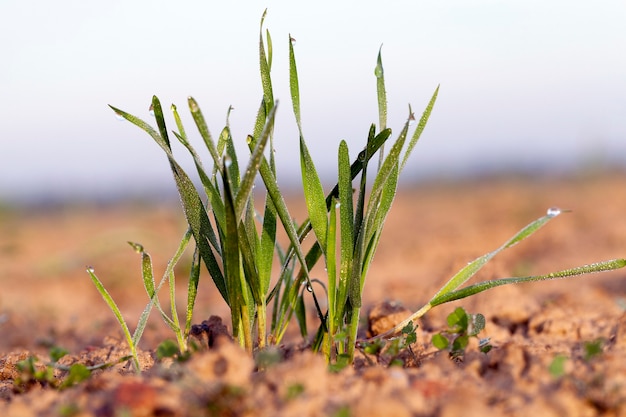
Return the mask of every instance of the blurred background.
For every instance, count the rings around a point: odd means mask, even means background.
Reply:
[[[153,123],[148,109],[153,94],[158,95],[165,109],[175,102],[197,149],[203,148],[186,106],[187,95],[197,98],[214,137],[224,126],[228,106],[234,106],[230,121],[235,140],[243,145],[252,127],[262,94],[258,65],[259,22],[264,9],[269,8],[264,27],[270,30],[274,46],[273,79],[276,98],[280,100],[275,139],[279,181],[286,186],[298,186],[297,134],[288,91],[288,38],[293,35],[300,79],[303,127],[311,153],[327,184],[336,176],[336,148],[340,139],[347,139],[352,156],[363,148],[370,123],[378,123],[374,68],[381,43],[389,104],[388,126],[399,132],[407,116],[409,102],[419,117],[438,84],[442,88],[429,124],[405,171],[405,183],[419,180],[456,178],[497,173],[558,174],[624,166],[626,159],[626,2],[614,0],[592,3],[581,1],[467,1],[425,2],[321,1],[306,3],[271,0],[264,2],[148,1],[108,2],[8,0],[0,3],[0,200],[7,202],[101,199],[176,193],[165,156],[146,134],[127,122],[118,122],[108,103]]]

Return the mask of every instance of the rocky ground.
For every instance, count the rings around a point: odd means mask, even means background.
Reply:
[[[207,415],[232,416],[485,416],[563,416],[626,415],[626,269],[574,279],[496,288],[478,296],[438,307],[418,322],[417,341],[400,355],[406,366],[389,366],[389,358],[359,354],[354,366],[330,373],[323,357],[302,349],[295,325],[286,344],[276,350],[279,360],[259,371],[257,363],[225,338],[198,352],[185,363],[156,360],[155,350],[160,341],[173,336],[155,313],[151,319],[140,347],[143,371],[140,376],[130,370],[127,361],[93,374],[87,381],[60,391],[40,382],[14,382],[23,375],[15,365],[33,354],[40,358],[37,366],[42,367],[50,346],[62,346],[71,353],[61,360],[62,364],[112,362],[128,353],[120,329],[84,270],[92,265],[130,322],[135,323],[147,300],[140,278],[140,259],[125,241],[140,242],[152,256],[157,274],[161,274],[185,230],[184,220],[176,204],[147,202],[100,205],[72,205],[42,208],[3,209],[0,213],[0,416],[184,416]],[[515,232],[554,206],[573,210],[557,218],[532,237],[495,258],[474,280],[549,272],[607,259],[626,257],[626,176],[617,172],[560,179],[499,178],[452,183],[424,184],[402,190],[391,212],[365,287],[364,301],[373,321],[382,311],[401,312],[388,318],[395,319],[420,307],[455,271],[476,257],[499,246]],[[446,316],[458,306],[485,316],[488,322],[480,337],[490,337],[493,349],[485,355],[472,343],[462,358],[453,360],[433,347],[430,338],[445,327]],[[196,324],[216,315],[228,322],[229,313],[209,279],[203,280],[194,314]],[[185,286],[182,281],[177,294],[184,306]],[[67,378],[64,372],[56,371],[52,380]],[[303,217],[302,206],[297,206],[296,217]],[[184,264],[177,275],[185,277]]]

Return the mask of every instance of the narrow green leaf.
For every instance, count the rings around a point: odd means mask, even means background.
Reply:
[[[350,172],[350,164],[348,147],[346,141],[341,141],[339,146],[338,165],[339,176],[338,185],[338,190],[340,209],[340,280],[336,306],[338,317],[343,316],[343,307],[347,301],[349,277],[351,276],[354,245],[354,224],[352,178]]]
[[[299,294],[297,298],[295,309],[295,315],[300,329],[301,335],[305,339],[308,335],[306,320],[306,310],[304,301],[303,294]]]
[[[328,222],[324,191],[318,174],[312,159],[302,136],[300,136],[300,149],[301,171],[304,195],[308,211],[310,221],[314,232],[321,247],[323,253],[326,253],[327,236]]]
[[[171,153],[169,145],[154,128],[142,120],[113,106],[109,105],[110,108],[119,116],[127,120],[143,130],[148,133],[163,150],[167,153]]]
[[[386,128],[387,118],[387,102],[384,75],[384,71],[382,63],[382,44],[379,50],[375,71],[375,75],[377,79],[377,93],[379,116],[379,127],[381,131]],[[380,148],[379,170],[384,160],[384,145]]]
[[[217,265],[217,263],[207,240],[211,233],[211,225],[201,200],[191,180],[179,164],[175,160],[168,145],[158,132],[142,120],[111,106],[115,112],[148,133],[165,152],[169,162],[181,200],[186,219],[192,230],[195,239],[200,249],[201,255],[209,271],[214,282],[226,301],[228,297],[222,272]],[[162,113],[155,112],[155,117],[160,117],[162,120]],[[194,104],[196,113],[200,112],[192,98],[191,100]]]
[[[152,100],[152,104],[151,107],[159,129],[160,134],[166,144],[171,153],[171,147],[167,132],[166,124],[165,123],[163,111],[159,100],[157,96],[155,95]]]
[[[532,222],[517,233],[510,239],[497,249],[482,256],[469,263],[458,272],[431,298],[435,299],[450,292],[455,290],[476,274],[481,268],[495,256],[502,251],[514,245],[532,234],[557,215],[558,214],[548,214]]]
[[[230,131],[226,126],[222,131],[220,138],[224,138],[225,150],[225,154],[227,158],[230,158],[229,163],[227,164],[229,172],[229,177],[231,184],[231,190],[233,193],[233,195],[237,195],[241,182],[238,158]],[[235,212],[240,214],[243,212],[243,208],[240,212]]]
[[[266,112],[269,113],[270,109],[274,107],[274,103],[272,83],[270,75],[271,66],[271,62],[266,55],[263,37],[263,25],[267,10],[263,14],[260,25],[259,55],[260,63],[261,80],[263,89],[263,93]],[[268,35],[268,45],[270,52],[270,58],[271,56],[271,40]]]
[[[273,259],[274,248],[276,247],[276,233],[277,227],[276,210],[271,199],[268,195],[266,198],[260,244],[257,255],[257,263],[259,274],[261,289],[262,293],[266,295],[269,289]]]
[[[302,251],[295,226],[292,222],[290,215],[273,173],[266,160],[263,156],[259,170],[267,191],[276,209],[279,218],[287,234],[291,245],[290,247],[294,252],[303,269],[306,283],[311,286],[311,283],[304,253]],[[323,320],[323,315],[314,291],[312,295],[320,319]],[[254,140],[249,143],[250,148],[255,146]],[[286,265],[282,270],[286,270]]]
[[[254,141],[249,138],[248,140],[250,143],[255,142],[250,159],[238,192],[236,196],[235,207],[237,219],[241,219],[245,205],[248,200],[253,188],[255,178],[261,166],[264,159],[263,153],[269,137],[273,130],[276,112],[279,103],[275,103],[277,104],[270,110],[267,121],[258,141]]]
[[[199,282],[201,261],[200,258],[200,253],[197,246],[194,251],[189,277],[187,295],[186,315],[184,335],[184,339],[187,340],[189,336],[192,324],[193,312],[197,295]]]
[[[133,342],[133,338],[127,325],[119,308],[113,299],[95,273],[93,268],[89,267],[88,266],[87,271],[96,288],[113,313],[121,327],[126,339],[128,345],[131,351],[131,354],[133,358],[133,364],[136,371],[139,373],[140,367],[135,344]]]
[[[293,45],[294,41],[290,34],[289,37],[289,64],[290,86],[290,90],[292,101],[293,109],[297,124],[301,137],[302,135],[300,108],[299,83]]]
[[[332,335],[332,328],[335,321],[337,288],[336,253],[336,241],[337,211],[340,207],[338,201],[334,199],[335,206],[331,207],[328,228],[326,247],[326,265],[328,280],[328,320]]]
[[[433,298],[429,304],[433,307],[448,302],[461,299],[487,290],[499,286],[505,285],[556,279],[560,278],[573,277],[591,273],[595,273],[623,268],[626,264],[626,259],[616,259],[563,270],[558,272],[534,276],[506,278],[487,281],[468,286],[459,290],[443,294],[437,297]]]
[[[212,211],[215,218],[218,233],[222,233],[225,228],[225,222],[224,205],[219,191],[206,173],[202,165],[202,163],[194,148],[179,134],[174,132],[175,135],[188,150],[192,156],[203,187],[208,198],[208,206],[206,209],[207,212]],[[221,249],[212,226],[209,222],[207,229],[207,238],[215,250],[219,255]]]
[[[213,140],[207,125],[204,117],[196,101],[193,97],[188,97],[188,105],[195,123],[201,136],[202,137],[207,148],[212,157],[216,168],[221,168],[221,159],[220,155],[217,150],[214,140]]]
[[[409,142],[400,167],[400,171],[402,171],[407,161],[422,133],[427,123],[437,98],[439,90],[439,85],[435,91],[422,115],[418,124],[410,141]]]
[[[229,172],[226,166],[223,170],[224,197],[226,220],[226,233],[224,237],[224,273],[229,297],[228,302],[230,308],[233,328],[233,335],[238,335],[240,331],[241,319],[241,311],[244,306],[243,294],[240,265],[240,251],[238,227],[238,220],[235,212],[234,201],[230,187]],[[226,161],[225,165],[229,164]]]

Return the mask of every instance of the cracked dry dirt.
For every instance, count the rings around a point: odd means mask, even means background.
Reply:
[[[497,288],[475,297],[435,308],[421,322],[407,367],[389,367],[361,355],[354,366],[337,373],[329,373],[322,357],[296,348],[300,341],[295,327],[281,351],[285,359],[263,371],[256,371],[254,361],[224,338],[184,363],[155,363],[154,350],[161,339],[173,336],[154,312],[140,346],[144,373],[135,376],[125,363],[94,374],[88,381],[60,392],[37,383],[17,390],[13,382],[18,373],[14,363],[34,353],[44,359],[49,345],[59,345],[71,351],[62,363],[111,361],[128,353],[119,328],[85,272],[85,265],[93,266],[133,327],[148,298],[140,281],[140,259],[125,242],[129,240],[141,243],[152,256],[157,275],[161,274],[184,232],[184,221],[176,204],[123,204],[103,206],[86,205],[39,209],[5,210],[0,215],[0,416],[70,415],[75,416],[185,416],[208,415],[233,416],[531,416],[626,416],[626,270],[566,280]],[[616,173],[567,179],[505,179],[426,185],[403,189],[394,204],[365,287],[364,303],[369,308],[385,300],[414,311],[453,274],[470,260],[493,249],[553,205],[571,209],[524,242],[496,257],[474,280],[549,272],[596,261],[626,256],[626,175]],[[471,345],[462,361],[452,361],[444,354],[435,354],[429,338],[445,326],[445,317],[458,305],[470,312],[484,314],[488,323],[482,337],[490,337],[494,349],[485,355]],[[199,323],[213,315],[229,318],[228,312],[206,275],[202,277],[194,322]],[[557,378],[548,370],[556,355],[567,356],[563,374]],[[179,268],[178,304],[184,306],[186,270]],[[602,352],[590,359],[584,359],[587,342],[598,342]],[[304,217],[301,206],[295,217]]]

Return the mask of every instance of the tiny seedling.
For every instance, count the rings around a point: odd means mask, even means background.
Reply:
[[[347,143],[340,141],[337,154],[337,184],[325,192],[306,142],[301,120],[299,81],[292,36],[288,37],[289,81],[292,108],[299,134],[299,153],[304,197],[309,217],[298,225],[291,216],[277,182],[278,174],[274,157],[274,126],[279,102],[274,97],[271,74],[273,46],[269,31],[263,31],[264,13],[261,23],[259,39],[259,63],[263,94],[251,134],[244,138],[250,153],[245,165],[237,154],[229,123],[230,107],[227,112],[226,124],[215,141],[197,101],[189,97],[188,106],[199,134],[211,157],[212,167],[205,167],[185,130],[176,106],[170,106],[177,130],[168,130],[160,100],[154,96],[150,105],[157,127],[111,105],[117,115],[145,131],[164,152],[179,192],[188,228],[159,285],[155,284],[150,258],[141,245],[130,244],[142,257],[142,274],[149,301],[132,335],[114,302],[92,269],[88,271],[95,285],[119,321],[129,345],[135,368],[139,369],[136,349],[153,306],[175,333],[180,352],[185,353],[202,263],[230,309],[233,337],[249,352],[280,344],[294,316],[303,336],[308,337],[305,303],[312,302],[318,318],[311,346],[324,352],[328,362],[338,367],[352,362],[356,345],[364,284],[381,237],[384,224],[396,195],[399,177],[427,123],[438,95],[437,87],[417,122],[410,105],[405,123],[396,138],[391,141],[392,131],[387,126],[387,105],[383,64],[380,50],[374,72],[378,100],[379,126],[373,124],[367,130],[365,143],[356,158],[351,158]],[[389,332],[377,336],[375,340],[390,338],[411,326],[403,343],[409,343],[414,321],[435,306],[470,296],[501,285],[577,276],[625,267],[626,259],[607,261],[543,275],[500,279],[461,287],[493,257],[523,240],[564,211],[552,207],[544,216],[532,222],[497,249],[472,261],[455,275],[420,309]],[[174,267],[193,240],[195,247],[189,280],[185,324],[180,325],[174,295]],[[201,186],[200,192],[175,155],[170,136],[178,140],[193,161]],[[327,275],[321,286],[326,299],[321,304],[319,286],[308,273],[322,259]],[[157,293],[166,282],[169,286],[171,311],[168,315],[161,307]],[[278,232],[282,230],[288,239],[288,248],[279,245]],[[279,264],[278,276],[271,276],[276,260]],[[378,167],[371,167],[370,161],[377,155]],[[261,178],[263,187],[254,187],[257,176]]]
[[[37,383],[52,387],[61,390],[70,387],[83,381],[89,378],[94,370],[107,368],[119,363],[129,360],[129,356],[124,357],[115,363],[106,363],[90,366],[79,363],[75,363],[69,366],[63,365],[58,363],[60,359],[67,355],[68,351],[57,346],[52,346],[49,351],[49,361],[45,363],[41,363],[35,356],[30,356],[16,364],[17,369],[20,371],[20,375],[14,380],[14,386],[20,391],[33,384]],[[66,374],[62,377],[55,376],[56,371],[61,371]]]
[[[604,339],[601,338],[590,341],[585,341],[582,346],[582,363],[588,366],[594,359],[602,355],[604,346],[606,342]],[[566,368],[566,363],[571,360],[569,357],[563,354],[557,354],[549,365],[548,370],[553,377],[558,379],[567,375]]]
[[[432,338],[432,342],[434,346],[440,350],[449,352],[451,358],[455,359],[463,357],[466,349],[469,343],[470,338],[477,338],[479,341],[479,350],[484,353],[489,352],[492,347],[489,343],[489,338],[480,339],[478,335],[485,327],[485,317],[481,314],[468,314],[462,307],[458,307],[453,312],[448,315],[447,319],[448,329],[436,334]]]
[[[405,362],[401,357],[401,352],[408,351],[415,358],[415,354],[410,346],[417,341],[417,337],[416,332],[417,328],[412,321],[403,327],[399,336],[386,339],[374,339],[358,343],[357,346],[365,355],[374,355],[377,359],[377,363],[386,363],[390,366],[404,366]]]

